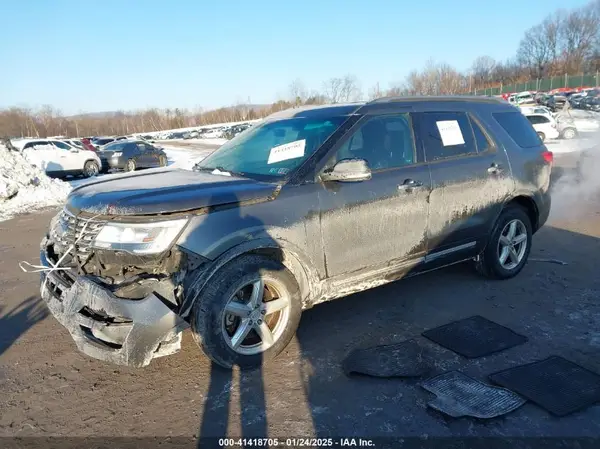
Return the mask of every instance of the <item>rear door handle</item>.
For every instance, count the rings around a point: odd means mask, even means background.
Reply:
[[[503,171],[501,167],[496,163],[492,163],[490,167],[486,171],[490,174],[498,174],[502,172]]]
[[[406,179],[402,184],[398,185],[398,190],[403,191],[409,192],[413,190],[413,189],[417,189],[423,186],[422,182],[411,179]]]

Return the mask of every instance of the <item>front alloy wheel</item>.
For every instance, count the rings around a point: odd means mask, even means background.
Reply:
[[[273,346],[281,336],[289,321],[290,313],[290,301],[283,286],[278,287],[273,280],[266,282],[259,278],[239,290],[228,302],[225,308],[222,330],[226,341],[231,348],[239,354],[248,355],[258,354]]]
[[[240,256],[226,264],[214,274],[195,300],[190,319],[193,337],[202,350],[212,361],[225,368],[239,367],[243,369],[259,367],[266,360],[274,357],[282,351],[293,337],[298,326],[302,310],[302,304],[298,284],[293,274],[279,261],[266,257],[253,254]]]

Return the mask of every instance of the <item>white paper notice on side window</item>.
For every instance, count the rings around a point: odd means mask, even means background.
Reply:
[[[272,164],[283,161],[291,159],[299,158],[304,156],[305,151],[306,139],[295,141],[285,144],[273,147],[270,151],[268,160],[267,164]]]
[[[445,146],[463,145],[465,143],[458,121],[454,120],[449,120],[447,121],[437,121],[436,124],[440,134],[442,140],[442,144]]]

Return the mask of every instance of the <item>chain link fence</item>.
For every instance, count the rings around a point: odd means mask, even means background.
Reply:
[[[475,95],[499,95],[505,93],[511,93],[527,91],[548,91],[559,88],[599,87],[600,83],[599,72],[595,74],[569,75],[547,78],[530,80],[522,83],[508,84],[502,84],[498,86],[481,89],[474,89],[468,93]]]

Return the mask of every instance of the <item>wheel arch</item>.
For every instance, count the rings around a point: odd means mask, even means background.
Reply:
[[[506,202],[503,209],[505,209],[508,207],[516,205],[522,207],[526,212],[531,221],[532,231],[534,234],[539,228],[539,210],[534,198],[528,195],[522,194],[518,194],[510,199]]]
[[[310,260],[301,250],[291,243],[284,240],[274,240],[270,238],[257,239],[237,245],[228,250],[217,258],[209,262],[207,266],[200,267],[198,273],[190,273],[194,280],[187,290],[180,312],[182,317],[187,319],[194,303],[217,272],[224,266],[243,256],[250,254],[261,255],[280,262],[294,275],[299,286],[303,308],[309,308],[313,298],[321,293],[321,282],[316,269]]]

